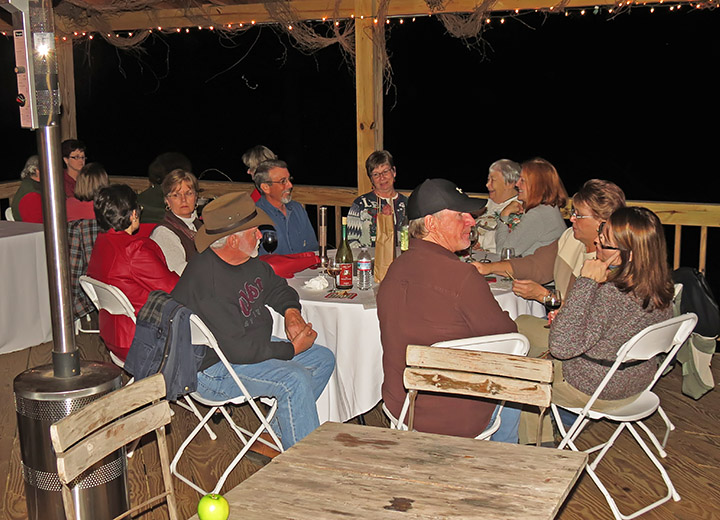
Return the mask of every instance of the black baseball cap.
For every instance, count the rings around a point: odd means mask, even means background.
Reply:
[[[483,209],[487,200],[469,197],[459,187],[449,180],[437,178],[435,179],[427,179],[413,190],[408,200],[407,209],[407,217],[411,220],[423,217],[445,209],[466,213],[476,213]]]

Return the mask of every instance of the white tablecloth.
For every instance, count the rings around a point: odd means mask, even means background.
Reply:
[[[296,275],[287,282],[298,291],[303,308],[302,315],[318,333],[317,343],[330,348],[336,356],[336,368],[324,392],[317,403],[318,413],[321,423],[328,421],[343,422],[373,408],[381,400],[381,387],[383,380],[382,357],[379,324],[373,291],[360,291],[355,287],[350,291],[359,294],[353,300],[326,299],[327,290],[309,290],[304,287],[304,282],[320,273],[310,269]],[[510,288],[510,282],[499,282],[491,284],[492,292],[502,308],[514,319],[520,314],[532,314],[536,316],[545,316],[544,306],[537,302],[525,300],[514,295]],[[283,317],[273,312],[274,322],[273,335],[285,338]]]
[[[0,221],[0,354],[19,350],[44,343],[52,340],[52,332],[43,227],[42,224]]]

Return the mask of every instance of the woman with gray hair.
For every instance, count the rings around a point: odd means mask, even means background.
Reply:
[[[197,178],[191,172],[181,169],[175,169],[164,178],[161,185],[164,197],[166,209],[164,218],[153,231],[150,236],[162,249],[169,269],[181,276],[190,258],[197,253],[194,241],[195,234],[202,224],[196,212],[197,198],[199,187]]]
[[[521,166],[517,162],[507,159],[500,159],[490,165],[486,186],[488,190],[488,201],[484,214],[476,220],[477,225],[480,232],[479,246],[484,250],[496,253],[495,230],[500,222],[500,213],[512,202],[517,200],[517,193],[515,186],[520,176]]]
[[[19,188],[12,200],[11,207],[13,218],[18,221],[41,223],[43,222],[42,206],[42,187],[40,182],[39,155],[33,155],[28,158],[20,175],[22,180]]]

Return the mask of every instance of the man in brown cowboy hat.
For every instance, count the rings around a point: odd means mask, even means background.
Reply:
[[[315,402],[322,392],[334,368],[334,356],[330,350],[314,343],[317,333],[302,317],[298,294],[264,262],[256,259],[261,236],[257,226],[273,223],[264,211],[256,207],[248,194],[227,194],[208,204],[203,211],[204,225],[196,234],[195,241],[198,252],[190,261],[172,294],[173,298],[194,311],[213,333],[220,347],[251,395],[273,396],[279,401],[276,418],[284,450],[288,448],[308,434],[319,425]],[[208,349],[198,374],[198,392],[207,399],[222,400],[240,395],[240,390],[214,352]],[[285,327],[288,340],[271,337],[273,321],[266,304],[285,317]]]

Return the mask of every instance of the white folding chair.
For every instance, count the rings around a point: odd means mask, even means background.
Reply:
[[[133,307],[126,295],[118,288],[112,285],[101,282],[86,275],[82,275],[79,279],[81,286],[98,310],[104,310],[114,315],[123,315],[129,317],[135,324],[136,318]],[[191,412],[200,420],[204,418],[193,402],[187,395],[183,397],[184,403],[178,400],[176,403],[183,408]],[[117,366],[124,368],[124,361],[119,358],[111,351],[109,351],[111,359]],[[212,430],[209,425],[205,425],[205,429],[212,440],[217,439],[217,436]],[[132,450],[129,450],[129,456],[132,456]]]
[[[508,333],[493,335],[467,338],[445,341],[435,343],[430,347],[441,348],[448,348],[486,352],[502,353],[519,356],[526,356],[530,346],[528,340],[524,335],[517,333]],[[383,402],[382,408],[390,421],[392,429],[407,430],[405,419],[410,403],[409,395],[407,395],[398,418],[394,418]],[[505,404],[501,401],[492,425],[488,426],[484,431],[478,434],[475,438],[481,440],[489,439],[501,426],[501,413]]]
[[[632,519],[672,499],[679,502],[680,497],[673,485],[667,472],[633,425],[637,424],[648,436],[662,458],[667,456],[664,446],[642,421],[657,411],[666,424],[665,442],[672,425],[661,407],[659,397],[651,391],[654,386],[694,328],[697,321],[696,314],[689,313],[678,316],[643,329],[620,348],[615,361],[584,408],[561,407],[579,415],[571,427],[566,430],[560,417],[559,406],[553,403],[551,408],[563,439],[557,449],[568,447],[574,451],[580,451],[576,445],[577,438],[590,421],[604,419],[619,423],[609,440],[584,450],[588,454],[599,451],[594,460],[586,466],[586,470],[605,497],[616,519]],[[667,494],[658,500],[628,515],[622,514],[613,498],[595,471],[600,462],[624,429],[628,430],[650,460],[659,471],[667,489]],[[635,401],[611,412],[599,412],[591,408],[622,363],[638,360],[650,360],[661,354],[665,355],[651,382]],[[612,474],[617,477],[617,471]]]
[[[252,396],[246,388],[219,347],[214,336],[201,319],[193,314],[190,318],[192,339],[193,344],[198,345],[203,344],[213,349],[239,388],[239,396],[231,399],[220,401],[215,401],[203,398],[198,392],[190,393],[191,398],[210,408],[206,415],[201,418],[200,422],[181,444],[172,461],[170,467],[173,474],[182,481],[203,495],[210,493],[219,493],[230,474],[256,441],[260,442],[280,452],[283,451],[282,444],[270,424],[277,409],[277,402],[274,398],[270,400],[262,399],[269,404],[269,411],[265,414],[261,411],[256,401],[260,399],[260,396]],[[218,410],[220,411],[244,446],[226,468],[211,491],[207,491],[180,473],[177,467],[179,461],[185,449]],[[241,427],[234,422],[230,414],[225,407],[230,404],[237,405],[248,404],[261,423],[259,427],[252,432]],[[265,440],[259,436],[265,431],[271,436],[272,442]]]

